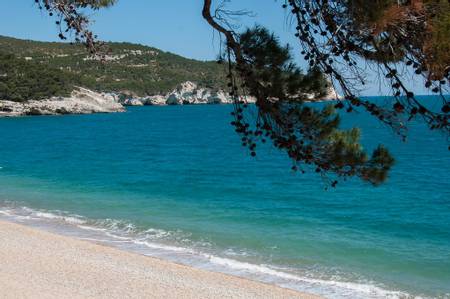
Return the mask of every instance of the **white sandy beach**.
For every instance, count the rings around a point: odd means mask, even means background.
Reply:
[[[319,298],[319,297],[245,279],[219,273],[210,272],[132,253],[68,237],[53,234],[36,229],[12,223],[0,221],[0,298]]]

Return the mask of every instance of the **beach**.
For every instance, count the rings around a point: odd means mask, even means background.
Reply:
[[[315,296],[228,275],[206,271],[153,258],[131,253],[73,238],[57,235],[36,229],[8,222],[0,221],[0,287],[1,291],[0,298],[320,298]]]
[[[413,137],[406,144],[375,123],[373,119],[362,114],[342,118],[343,126],[352,127],[358,122],[364,132],[364,146],[370,151],[379,144],[387,144],[396,157],[396,166],[387,183],[375,188],[354,180],[340,182],[336,188],[324,191],[325,181],[312,170],[303,174],[289,171],[290,163],[283,153],[261,145],[255,160],[243,150],[231,126],[226,126],[232,107],[225,105],[160,106],[130,107],[126,113],[8,118],[0,118],[0,219],[56,234],[87,241],[126,252],[147,256],[211,272],[222,273],[298,291],[335,299],[430,298],[446,298],[450,292],[450,204],[449,154],[442,136],[425,134],[427,127],[418,124],[409,128]],[[17,241],[17,248],[28,247],[28,237]],[[48,252],[56,255],[67,250],[61,246]],[[18,273],[14,280],[21,286],[24,281]],[[134,289],[151,284],[146,281]],[[120,279],[131,276],[120,273]],[[143,274],[130,279],[134,282]]]

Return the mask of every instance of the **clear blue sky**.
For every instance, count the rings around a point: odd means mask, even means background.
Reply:
[[[187,57],[202,60],[210,60],[216,58],[218,51],[218,37],[201,17],[202,0],[119,0],[115,6],[94,13],[92,17],[95,21],[93,28],[100,39],[108,41],[124,41],[149,45]],[[34,0],[23,0],[7,1],[1,0],[0,5],[0,34],[19,38],[46,41],[57,41],[56,25],[54,23],[54,19],[39,11],[34,3]],[[287,24],[284,10],[280,7],[283,1],[267,0],[234,0],[230,9],[246,9],[254,13],[256,17],[246,17],[241,20],[246,25],[252,25],[256,23],[270,27],[281,39],[285,43],[289,43],[294,49],[298,49],[298,43],[294,38],[294,32],[293,27]],[[380,87],[378,83],[371,83],[363,94],[370,95],[380,94]],[[304,62],[300,57],[297,62],[304,67]]]
[[[203,60],[216,58],[217,52],[217,43],[213,43],[214,34],[212,30],[201,17],[202,1],[198,0],[119,0],[115,6],[95,12],[92,16],[95,21],[93,28],[101,39],[111,41],[126,41],[139,43],[152,46],[188,57]],[[57,41],[56,27],[52,18],[37,10],[34,0],[17,0],[13,1],[0,1],[0,34],[21,38],[49,41]],[[258,14],[255,18],[244,18],[245,24],[259,23],[269,25],[287,38],[294,34],[284,24],[284,13],[279,2],[272,0],[239,0],[233,2],[245,4],[236,8],[245,8]],[[295,41],[291,38],[291,43]]]

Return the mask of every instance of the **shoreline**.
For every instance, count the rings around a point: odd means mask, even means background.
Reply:
[[[8,221],[0,220],[0,256],[2,260],[0,271],[0,287],[7,298],[21,298],[39,297],[54,298],[59,297],[82,298],[143,298],[262,298],[321,298],[321,297],[231,275],[208,271],[159,259],[125,251],[105,245],[56,234]]]
[[[183,105],[205,105],[232,104],[233,100],[229,98],[223,90],[214,91],[207,88],[201,88],[195,83],[188,81],[181,84],[171,92],[139,98],[130,98],[122,99],[120,95],[116,93],[108,93],[95,91],[82,87],[76,86],[69,97],[64,97],[58,96],[47,99],[18,102],[0,99],[0,117],[48,115],[83,114],[125,112],[127,106],[160,106]],[[311,102],[327,101],[327,99],[340,98],[333,89],[329,89],[327,95],[315,101],[313,101],[315,95],[311,94],[305,96],[309,99],[304,102]],[[252,97],[245,97],[245,101],[250,104],[254,104],[257,100]]]
[[[59,102],[57,101],[31,101],[22,103],[0,100],[0,118],[20,118],[25,117],[48,116],[82,115],[99,114],[106,114],[127,112],[129,107],[160,107],[183,106],[232,106],[234,103],[223,102],[225,103],[198,103],[176,104],[164,104],[160,105],[154,104],[138,105],[120,104],[122,107],[115,110],[108,111],[98,110],[83,110],[73,111],[69,110],[65,107],[61,107],[55,108],[50,106]],[[303,102],[306,104],[323,103],[337,101],[334,99],[327,99],[325,100],[317,100],[313,101],[307,100]],[[31,103],[39,108],[33,107],[27,107]],[[40,110],[42,105],[44,110]],[[18,109],[20,112],[13,111]],[[248,104],[254,104],[253,102]]]
[[[83,216],[63,211],[34,209],[22,205],[16,206],[7,204],[2,209],[0,205],[0,220],[43,231],[59,236],[63,236],[92,243],[145,257],[151,257],[160,260],[204,271],[223,274],[286,289],[327,298],[407,298],[407,293],[386,289],[375,283],[367,283],[360,281],[338,280],[331,278],[327,280],[323,277],[311,276],[299,269],[292,269],[287,266],[266,264],[262,261],[249,260],[236,258],[225,251],[206,250],[197,244],[181,244],[159,240],[172,232],[150,227],[139,229],[133,223],[114,219],[90,219]]]

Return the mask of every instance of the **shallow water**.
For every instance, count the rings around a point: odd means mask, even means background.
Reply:
[[[344,126],[358,124],[362,127],[364,144],[369,150],[379,143],[386,144],[396,157],[397,163],[387,183],[376,188],[355,180],[340,183],[336,189],[324,191],[325,183],[312,172],[303,175],[291,173],[289,161],[278,151],[269,147],[260,148],[255,160],[239,145],[239,140],[229,123],[231,106],[170,106],[131,108],[128,113],[51,117],[30,117],[0,120],[0,218],[12,220],[154,256],[161,257],[207,269],[230,273],[336,298],[450,297],[450,158],[445,137],[416,123],[411,124],[408,142],[403,143],[390,130],[363,114],[344,115]]]

